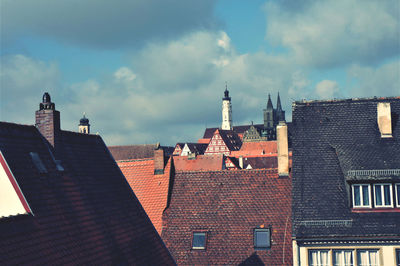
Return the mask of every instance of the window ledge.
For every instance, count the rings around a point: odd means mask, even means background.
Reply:
[[[383,207],[378,207],[380,208],[371,208],[367,209],[361,208],[353,208],[351,211],[354,213],[374,213],[391,212],[400,212],[400,208],[396,208],[388,207],[387,208]]]

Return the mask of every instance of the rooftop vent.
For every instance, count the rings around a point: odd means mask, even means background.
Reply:
[[[391,116],[391,112],[390,103],[378,103],[377,108],[377,114],[378,124],[379,130],[381,134],[381,138],[391,138],[392,136]]]

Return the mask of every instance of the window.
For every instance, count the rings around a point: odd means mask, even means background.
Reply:
[[[396,184],[395,186],[396,196],[396,203],[397,207],[400,207],[400,184]]]
[[[271,247],[271,241],[270,229],[266,229],[262,228],[263,229],[255,229],[254,232],[254,247],[257,249],[267,249]]]
[[[354,261],[353,256],[353,250],[334,250],[333,253],[333,265],[336,266],[353,266]]]
[[[204,232],[194,232],[193,234],[192,245],[192,249],[205,249],[206,243],[206,233]]]
[[[329,250],[310,250],[309,253],[309,266],[329,266]]]
[[[354,184],[353,186],[352,184],[353,200],[353,207],[371,207],[370,198],[370,185],[368,184]]]
[[[396,265],[399,266],[400,266],[400,249],[397,249],[395,250],[396,254]]]
[[[392,201],[392,185],[390,184],[374,184],[374,188],[375,194],[374,193],[375,199],[375,207],[391,207],[393,206]]]
[[[359,249],[309,249],[308,254],[308,266],[355,266],[379,266],[379,249]],[[397,259],[399,259],[399,253],[396,253]],[[399,252],[398,248],[395,252]],[[400,265],[398,262],[396,265]]]
[[[378,250],[358,250],[357,253],[357,262],[358,266],[379,266]]]

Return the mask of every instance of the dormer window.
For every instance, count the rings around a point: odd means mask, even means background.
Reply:
[[[357,209],[362,208],[377,208],[375,209],[384,208],[400,208],[400,184],[384,183],[372,183],[368,184],[352,184],[352,198],[353,208]]]
[[[353,207],[359,208],[369,208],[371,207],[370,194],[370,185],[368,184],[354,184],[353,186],[352,184],[353,203]]]
[[[390,184],[374,184],[374,189],[375,203],[375,207],[393,207],[392,200],[392,185]]]

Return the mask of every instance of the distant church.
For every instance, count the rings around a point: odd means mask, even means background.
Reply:
[[[285,112],[282,108],[280,97],[278,92],[276,109],[273,108],[273,105],[269,94],[266,108],[263,111],[264,124],[259,125],[232,126],[232,110],[231,97],[229,96],[229,92],[226,86],[222,100],[222,119],[221,130],[232,130],[240,136],[243,141],[275,140],[276,140],[276,127],[280,121],[286,122],[285,116]]]

